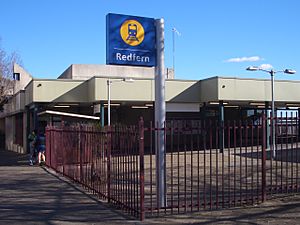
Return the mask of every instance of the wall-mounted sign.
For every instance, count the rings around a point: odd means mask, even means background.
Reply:
[[[155,42],[156,38],[155,21],[154,19],[150,18],[139,17],[126,15],[114,14],[108,14],[106,20],[107,24],[106,31],[107,36],[106,53],[106,63],[109,64],[130,65],[147,66],[156,66],[156,57]]]

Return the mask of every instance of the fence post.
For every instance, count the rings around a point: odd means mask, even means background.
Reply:
[[[140,165],[140,220],[143,221],[145,217],[144,194],[144,122],[142,117],[141,116],[139,123],[139,147]]]
[[[62,123],[61,126],[60,135],[61,145],[60,145],[62,148],[61,157],[62,155],[62,174],[65,175],[65,150],[66,150],[65,147],[64,138],[64,134],[65,130],[64,123]]]
[[[220,101],[219,104],[219,122],[218,120],[219,131],[218,136],[219,134],[219,152],[222,153],[224,152],[224,143],[225,145],[224,138],[224,105],[223,101]]]
[[[50,155],[51,150],[50,139],[50,127],[48,126],[47,125],[45,134],[46,144],[46,165],[49,167],[51,167],[51,162],[50,157],[51,153]]]
[[[108,126],[107,129],[107,195],[108,201],[110,204],[111,198],[111,189],[110,191],[111,185],[111,162],[110,164],[111,158],[111,152],[112,142],[111,138],[112,138],[111,130],[111,126]]]
[[[79,161],[80,165],[78,166],[80,166],[79,170],[80,174],[80,183],[82,183],[83,168],[82,167],[82,125],[79,125],[78,139],[79,153]]]
[[[262,131],[263,132],[262,139],[262,201],[264,202],[266,199],[266,140],[266,126],[265,128],[266,122],[266,118],[265,114],[263,114]]]

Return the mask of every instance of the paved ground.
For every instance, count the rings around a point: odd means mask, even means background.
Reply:
[[[107,206],[91,196],[83,192],[81,188],[75,186],[70,182],[65,179],[54,174],[41,167],[28,165],[28,157],[24,155],[19,155],[9,152],[2,152],[0,154],[0,224],[43,224],[47,225],[58,224],[95,224],[101,221],[103,224],[116,223],[122,224],[130,222],[119,212],[108,208]]]
[[[0,151],[0,224],[10,225],[14,224],[53,225],[60,225],[79,224],[77,225],[94,224],[245,224],[249,225],[260,224],[300,224],[300,195],[295,195],[283,198],[278,198],[260,205],[256,206],[208,212],[204,212],[185,215],[167,216],[160,218],[147,219],[142,223],[132,218],[125,216],[122,212],[117,210],[83,191],[80,187],[73,184],[66,179],[44,168],[36,166],[28,166],[28,160],[26,155],[20,155],[10,152]]]
[[[229,225],[300,225],[300,195],[295,195],[283,198],[278,198],[275,200],[269,201],[260,205],[256,206],[238,208],[215,211],[210,211],[198,213],[194,213],[189,215],[178,215],[172,218],[172,216],[165,217],[165,224],[176,224],[180,223],[185,224],[195,224],[202,225],[206,224],[211,225],[217,224],[219,225],[224,224]],[[158,219],[154,219],[150,222],[155,222],[162,223],[163,218]]]

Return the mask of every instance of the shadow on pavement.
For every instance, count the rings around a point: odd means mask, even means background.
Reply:
[[[7,151],[0,149],[0,166],[24,166],[29,164],[29,155],[27,154],[21,154],[10,151]]]
[[[28,155],[23,155],[12,152],[4,151],[0,151],[0,224],[35,224],[50,225],[58,224],[63,225],[76,224],[80,225],[87,224],[119,224],[136,223],[136,220],[125,216],[121,211],[115,210],[107,204],[102,202],[95,197],[86,193],[83,189],[64,178],[45,168],[37,166],[28,166]]]

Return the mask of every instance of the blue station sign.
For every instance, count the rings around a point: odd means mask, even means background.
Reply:
[[[106,28],[107,41],[106,46],[106,63],[109,64],[128,65],[147,66],[151,67],[156,65],[156,54],[155,43],[156,39],[155,20],[152,18],[147,18],[134,16],[115,14],[107,14],[106,23],[107,23]]]

